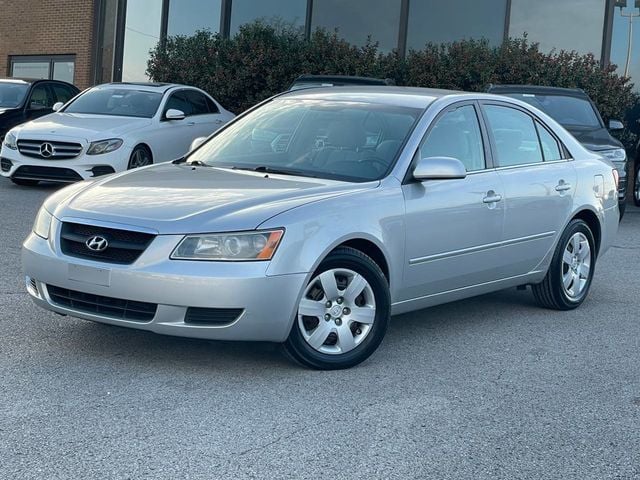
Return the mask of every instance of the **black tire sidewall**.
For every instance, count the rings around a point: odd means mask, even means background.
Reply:
[[[147,166],[153,164],[153,158],[149,149],[142,145],[137,145],[132,151],[130,155],[128,163],[127,170],[129,170],[133,169],[132,164],[133,158],[135,153],[139,150],[143,150],[149,157],[151,161],[148,165],[144,165]],[[141,168],[139,167],[134,167],[137,168]]]
[[[633,200],[635,205],[639,207],[640,207],[640,186],[639,182],[640,168],[640,164],[635,170],[635,174],[633,192]],[[640,162],[640,159],[636,159],[636,162]]]
[[[597,256],[595,242],[593,234],[587,223],[579,219],[574,219],[565,229],[560,239],[550,267],[551,283],[553,294],[565,309],[572,309],[577,307],[582,304],[589,292],[595,270]],[[577,299],[569,297],[564,290],[562,282],[563,255],[567,245],[572,236],[578,232],[583,233],[589,242],[591,259],[589,275],[585,288]]]
[[[285,345],[290,355],[303,364],[310,367],[320,369],[336,369],[349,368],[358,364],[365,360],[377,349],[385,335],[389,321],[391,305],[388,283],[384,275],[375,262],[368,257],[354,254],[345,249],[333,252],[323,260],[311,277],[312,279],[324,271],[339,268],[352,270],[364,277],[372,288],[376,304],[376,311],[375,320],[369,333],[362,343],[348,353],[334,355],[321,353],[311,347],[303,337],[298,324],[297,312],[288,338]]]

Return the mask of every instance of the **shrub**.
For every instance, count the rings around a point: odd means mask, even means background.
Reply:
[[[300,30],[286,25],[272,25],[256,22],[241,27],[240,32],[229,40],[203,30],[190,37],[171,37],[153,49],[148,65],[148,72],[154,81],[166,81],[195,85],[209,92],[227,108],[238,113],[260,101],[286,89],[297,76],[305,73],[359,75],[394,79],[396,84],[475,91],[482,91],[491,83],[537,84],[584,89],[596,103],[605,120],[612,118],[623,119],[625,112],[639,101],[629,80],[615,73],[615,66],[602,67],[592,54],[581,55],[573,51],[541,52],[537,43],[529,42],[527,38],[511,39],[496,47],[491,47],[486,40],[463,40],[443,45],[427,44],[420,50],[410,50],[404,59],[395,53],[382,53],[376,43],[370,42],[359,48],[339,38],[337,33],[317,29],[307,41]]]

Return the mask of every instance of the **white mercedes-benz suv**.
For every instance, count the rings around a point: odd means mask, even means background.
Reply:
[[[20,185],[35,185],[41,180],[68,183],[147,165],[176,159],[186,154],[195,138],[208,136],[235,116],[200,89],[183,85],[152,83],[109,83],[88,89],[65,104],[53,105],[56,112],[12,129],[6,134],[0,153],[0,173]]]

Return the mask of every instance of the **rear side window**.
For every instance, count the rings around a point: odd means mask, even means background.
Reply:
[[[505,167],[537,163],[543,162],[543,158],[536,128],[532,117],[521,111],[513,108],[493,105],[484,106],[489,128],[493,136],[496,148],[495,159],[498,167]]]
[[[205,96],[205,99],[207,103],[209,111],[209,113],[220,113],[219,109],[215,102],[210,99],[210,98]]]
[[[536,127],[538,131],[544,159],[546,161],[552,161],[559,160],[563,159],[562,151],[557,141],[546,128],[536,121]]]
[[[420,158],[437,157],[451,157],[460,160],[464,165],[467,171],[477,171],[485,168],[484,150],[481,132],[476,111],[473,105],[464,105],[447,112],[439,118],[422,143],[419,150]]]

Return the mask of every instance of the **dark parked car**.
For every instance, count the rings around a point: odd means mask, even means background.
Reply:
[[[617,120],[610,120],[607,128],[594,102],[583,90],[542,86],[502,85],[491,85],[487,91],[496,94],[504,95],[521,100],[541,110],[553,118],[572,134],[585,147],[602,155],[613,162],[619,174],[618,194],[620,214],[621,219],[626,207],[625,201],[628,178],[628,163],[626,153],[622,143],[611,135],[609,131],[624,129],[623,124]]]
[[[291,91],[306,88],[319,87],[342,86],[366,85],[373,86],[396,85],[392,79],[383,79],[367,77],[335,75],[301,75],[291,84],[288,90]]]
[[[8,131],[15,126],[53,112],[52,106],[59,101],[65,103],[79,93],[79,89],[73,85],[63,81],[23,79],[9,78],[11,79],[0,79],[0,143]]]

